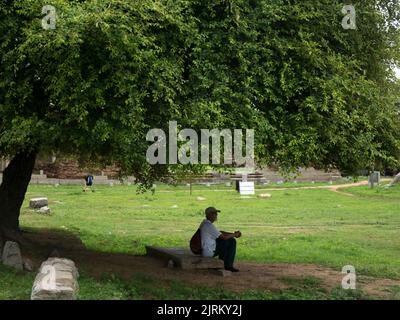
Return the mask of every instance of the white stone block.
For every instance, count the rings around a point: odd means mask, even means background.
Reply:
[[[78,280],[79,274],[74,262],[68,259],[56,258],[50,258],[42,263],[38,274],[34,282],[31,295],[31,300],[76,300],[79,289]]]

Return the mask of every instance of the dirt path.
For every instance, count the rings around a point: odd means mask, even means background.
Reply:
[[[345,184],[336,185],[320,186],[315,186],[293,187],[271,188],[266,188],[254,189],[257,191],[275,191],[296,190],[320,189],[328,189],[334,192],[336,192],[343,193],[337,190],[343,188],[348,188],[368,185],[368,181],[361,181],[361,182]],[[204,190],[196,190],[197,192],[201,191],[214,192],[237,192],[236,190],[230,189],[208,189]],[[191,192],[188,190],[159,190],[158,193],[166,193],[187,192]],[[349,193],[345,193],[343,194],[347,194]]]
[[[348,188],[361,186],[368,185],[368,181],[362,181],[360,182],[348,184],[333,185],[325,186],[312,186],[300,187],[280,188],[275,188],[255,189],[258,191],[270,191],[291,190],[298,190],[317,189],[327,189],[333,192],[335,192],[353,196],[352,194],[347,193],[339,191],[338,190],[338,189],[343,188]]]
[[[325,189],[342,195],[354,197],[354,194],[349,193],[347,192],[341,191],[338,189],[345,188],[349,188],[368,185],[368,181],[361,181],[361,182],[346,184],[335,185],[323,186],[312,186],[298,187],[272,188],[254,189],[257,191],[274,191],[297,190],[304,190],[321,189]],[[211,190],[206,190],[204,191],[211,192],[209,191],[216,192],[237,192],[236,190],[228,189],[229,190],[213,189],[209,189]],[[188,190],[171,191],[167,190],[161,190],[156,192],[163,193],[188,192],[191,192]]]
[[[368,185],[368,181],[361,181],[361,182],[345,185],[336,185],[329,188],[330,191],[338,193],[343,195],[350,196],[354,196],[353,194],[337,190],[341,188],[355,187]]]
[[[167,268],[165,262],[146,256],[135,256],[127,254],[104,253],[87,250],[79,238],[73,235],[51,231],[42,231],[38,233],[29,233],[24,236],[36,243],[41,253],[30,256],[37,268],[52,249],[57,248],[61,256],[72,259],[76,263],[79,270],[98,279],[103,275],[113,273],[129,281],[139,274],[148,276],[161,285],[168,285],[172,280],[189,285],[222,288],[234,292],[242,292],[250,290],[264,290],[273,291],[292,288],[300,288],[305,277],[313,277],[319,279],[319,287],[328,292],[341,286],[343,275],[341,271],[313,264],[260,263],[237,263],[238,268],[242,271],[227,277],[223,277],[213,274],[209,271],[200,271],[173,269]],[[357,286],[365,293],[378,298],[387,299],[393,294],[388,290],[393,286],[400,286],[400,280],[383,279],[361,276],[357,276]]]
[[[263,290],[274,291],[298,287],[305,278],[313,277],[319,279],[321,288],[328,292],[340,286],[344,275],[338,270],[312,264],[297,264],[273,263],[269,264],[255,263],[237,263],[240,272],[227,277],[222,277],[205,270],[190,270],[170,269],[166,267],[164,262],[157,259],[144,256],[136,256],[117,254],[86,252],[70,252],[70,257],[77,263],[78,267],[97,278],[106,272],[118,274],[125,279],[129,280],[137,274],[144,274],[165,284],[175,281],[189,285],[222,288],[234,292],[244,292],[250,290]],[[358,276],[358,287],[366,294],[384,299],[390,298],[391,294],[388,290],[391,286],[400,286],[400,280],[380,279],[370,277]]]

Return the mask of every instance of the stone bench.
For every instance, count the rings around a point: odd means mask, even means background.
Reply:
[[[175,267],[187,270],[194,269],[223,269],[224,265],[223,261],[216,258],[204,257],[200,255],[196,255],[192,253],[189,249],[177,248],[170,248],[150,246],[146,246],[146,255],[162,259],[166,261],[172,260]]]

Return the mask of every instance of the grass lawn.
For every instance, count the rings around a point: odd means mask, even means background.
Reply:
[[[136,194],[136,186],[96,186],[94,193],[84,193],[81,186],[62,186],[30,185],[21,214],[21,226],[25,229],[56,229],[68,231],[78,235],[88,248],[99,251],[125,253],[140,255],[145,253],[145,245],[172,246],[188,247],[188,241],[202,220],[205,206],[214,206],[222,210],[216,223],[219,229],[227,231],[241,230],[243,235],[238,241],[237,261],[242,262],[283,263],[310,263],[340,269],[346,265],[353,265],[359,275],[400,280],[400,187],[385,189],[381,187],[372,190],[367,187],[347,188],[342,190],[356,195],[352,197],[324,189],[292,190],[269,190],[273,197],[269,199],[243,199],[235,192],[220,187],[220,191],[214,192],[206,188],[194,186],[192,196],[188,192],[188,187],[156,186],[156,193]],[[287,298],[314,299],[329,299],[363,298],[362,293],[339,290],[326,294],[318,290],[318,284],[314,278],[306,278],[298,285],[298,289],[271,293],[254,291],[241,294],[232,294],[214,289],[206,289],[196,293],[197,288],[189,288],[174,282],[170,287],[154,291],[150,298],[185,298],[283,299]],[[117,278],[105,278],[98,282],[83,273],[80,282],[82,299],[126,298],[140,299],[148,295],[150,279],[137,281],[132,285]],[[0,299],[29,298],[24,291],[13,290],[13,282],[20,281],[22,287],[32,287],[32,275],[15,274],[1,267],[0,272]],[[29,198],[48,196],[52,212],[50,216],[39,215],[28,208]],[[197,201],[197,196],[205,197],[207,201]],[[398,296],[399,288],[394,288],[394,295]],[[95,290],[100,286],[103,290]]]
[[[79,300],[142,300],[146,299],[169,300],[205,300],[209,299],[216,300],[278,300],[301,299],[324,300],[328,299],[341,300],[364,299],[374,299],[357,290],[355,291],[347,291],[337,288],[327,293],[319,287],[319,280],[312,277],[306,277],[300,280],[287,279],[288,282],[296,286],[296,288],[272,292],[256,290],[252,290],[242,293],[229,292],[225,290],[209,288],[201,286],[189,286],[173,281],[166,287],[160,287],[155,279],[138,274],[129,281],[123,280],[114,274],[110,275],[106,275],[99,280],[81,273],[79,279]],[[0,265],[0,300],[26,300],[30,299],[31,288],[35,277],[35,273],[28,273],[18,272]],[[395,295],[399,293],[394,291]]]

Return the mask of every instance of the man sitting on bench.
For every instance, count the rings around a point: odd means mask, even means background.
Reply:
[[[219,256],[219,259],[223,260],[225,269],[234,272],[238,272],[239,270],[233,267],[236,251],[236,242],[235,238],[241,237],[241,231],[235,231],[234,233],[230,233],[218,230],[213,223],[217,220],[218,212],[221,212],[214,207],[210,207],[205,210],[206,219],[202,222],[200,226],[202,247],[202,255],[206,257],[212,257]]]

